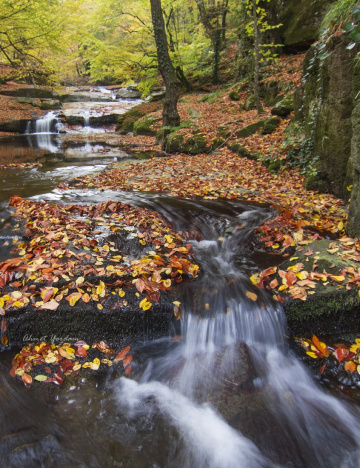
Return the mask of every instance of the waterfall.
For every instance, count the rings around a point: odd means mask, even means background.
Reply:
[[[51,153],[57,153],[59,150],[59,146],[55,136],[59,132],[60,122],[56,112],[51,111],[46,114],[40,118],[33,121],[28,121],[26,131],[27,136],[28,134],[28,140],[29,146],[44,149]]]
[[[138,384],[123,378],[115,386],[115,398],[120,408],[131,419],[148,417],[152,419],[159,414],[166,420],[170,428],[175,428],[182,445],[180,457],[165,466],[221,468],[289,466],[300,468],[347,467],[357,468],[360,447],[357,435],[360,430],[359,415],[348,405],[325,393],[314,382],[310,374],[289,351],[285,340],[286,322],[284,313],[280,305],[275,305],[260,289],[255,289],[236,264],[236,252],[241,255],[242,243],[254,224],[254,211],[246,211],[236,217],[235,224],[241,219],[242,230],[226,237],[208,218],[196,217],[197,226],[204,221],[203,231],[207,231],[208,239],[199,241],[191,240],[196,259],[201,259],[203,275],[197,282],[186,286],[179,298],[183,309],[182,326],[182,339],[171,347],[167,354],[149,359]],[[240,418],[235,432],[208,403],[216,407],[218,403],[230,413],[251,414],[250,420],[258,418],[261,422],[256,428],[254,437],[251,441],[241,432],[249,424]],[[246,406],[247,397],[242,392],[243,388],[251,389],[261,409],[261,416],[257,410],[253,414]],[[224,398],[239,403],[239,408],[225,406]],[[267,213],[258,209],[256,219],[266,219]],[[264,430],[267,426],[274,427],[270,437]]]

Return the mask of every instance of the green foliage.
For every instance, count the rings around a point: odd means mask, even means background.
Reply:
[[[332,33],[335,30],[345,22],[351,20],[352,16],[352,12],[353,8],[359,4],[359,0],[338,0],[332,4],[325,15],[321,24],[321,30],[322,34]]]

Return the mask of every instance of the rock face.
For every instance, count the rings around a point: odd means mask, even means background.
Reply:
[[[347,229],[348,234],[354,237],[360,237],[360,103],[355,106],[352,116],[352,128],[353,132],[351,146],[351,156],[350,160],[353,168],[353,187],[351,195],[351,200],[348,220]]]
[[[289,51],[297,51],[307,49],[318,37],[319,27],[327,9],[336,0],[276,0],[273,7],[273,17],[274,15],[278,24],[282,24],[280,30],[280,41]]]
[[[317,176],[308,182],[308,188],[323,191],[328,190],[344,200],[349,199],[349,192],[347,188],[353,181],[350,156],[352,149],[351,141],[356,118],[353,110],[359,100],[360,94],[360,69],[354,66],[354,58],[360,49],[358,45],[348,50],[349,40],[345,35],[333,37],[326,45],[316,44],[308,51],[304,64],[304,74],[302,90],[302,100],[297,95],[295,112],[296,118],[303,121],[306,138],[311,144],[313,157],[318,159],[316,164]]]

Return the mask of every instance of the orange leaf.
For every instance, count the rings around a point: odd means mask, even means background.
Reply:
[[[30,385],[31,384],[33,380],[30,374],[24,373],[22,375],[22,381],[26,384]]]
[[[348,361],[347,363],[346,361],[344,368],[347,372],[352,373],[356,370],[357,367],[356,366],[354,362],[352,361]]]
[[[249,291],[246,292],[246,297],[247,297],[253,301],[256,301],[258,296],[254,293]]]

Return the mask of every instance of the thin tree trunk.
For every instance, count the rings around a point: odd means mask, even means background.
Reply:
[[[175,70],[173,66],[169,55],[167,39],[162,9],[161,4],[161,0],[150,0],[151,8],[152,20],[157,51],[158,61],[158,67],[164,81],[166,89],[163,108],[163,126],[172,127],[180,125],[180,117],[177,110],[177,104],[179,96],[178,82]]]
[[[258,114],[261,114],[263,111],[260,100],[259,91],[259,74],[260,52],[260,41],[258,25],[257,18],[257,7],[256,0],[253,0],[253,14],[254,36],[254,92],[255,102]]]

